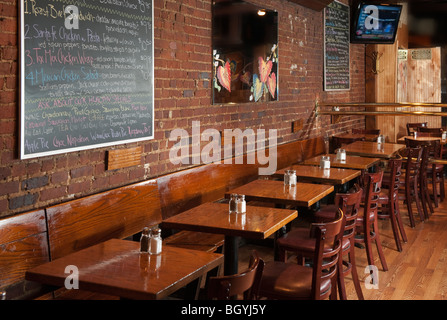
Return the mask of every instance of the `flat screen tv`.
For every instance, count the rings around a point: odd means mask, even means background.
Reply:
[[[401,5],[396,5],[382,4],[367,2],[369,3],[360,3],[354,16],[351,35],[351,43],[365,43],[390,44],[394,43],[399,23],[402,7]]]

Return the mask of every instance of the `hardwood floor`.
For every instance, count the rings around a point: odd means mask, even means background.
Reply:
[[[365,249],[356,248],[356,262],[365,300],[447,300],[447,199],[445,199],[426,222],[421,222],[419,217],[415,215],[416,225],[414,229],[410,227],[406,206],[400,201],[401,213],[408,239],[408,243],[403,243],[403,252],[398,252],[393,238],[390,221],[386,220],[379,221],[381,239],[389,269],[388,271],[382,271],[380,263],[375,246],[373,251],[376,265],[379,269],[379,283],[378,288],[366,289],[365,284],[369,277],[369,272],[365,273],[365,268],[368,264]],[[246,244],[240,247],[239,270],[246,267],[248,263],[247,257],[254,248],[265,261],[273,260],[272,249],[268,247],[250,244]],[[353,300],[357,299],[351,276],[346,279],[348,299]]]

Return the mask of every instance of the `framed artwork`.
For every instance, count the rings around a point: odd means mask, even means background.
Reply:
[[[244,1],[216,1],[213,5],[213,104],[242,103],[276,101],[278,97],[278,15],[276,11],[264,9]]]

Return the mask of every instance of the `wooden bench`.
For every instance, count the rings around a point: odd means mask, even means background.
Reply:
[[[162,211],[157,178],[153,179],[74,200],[47,208],[48,235],[51,260],[55,259],[98,243],[100,243],[112,238],[127,238],[139,233],[145,226],[150,227],[162,224]],[[194,241],[194,249],[210,251],[207,241],[209,235],[192,232],[184,233],[185,238],[180,239],[179,246],[191,248],[190,243]],[[57,299],[118,299],[116,297],[94,294],[80,290],[61,290],[56,293]],[[164,240],[164,245],[176,245],[176,243],[170,243],[168,238]]]
[[[43,287],[36,283],[25,280],[25,272],[29,269],[50,261],[47,238],[47,230],[44,210],[37,210],[0,219],[0,255],[1,259],[0,268],[0,291],[6,291],[6,299],[32,299],[41,296],[46,292]]]
[[[50,255],[52,260],[95,244],[114,238],[127,238],[139,232],[145,227],[158,225],[162,220],[159,194],[156,179],[146,181],[122,187],[52,206],[46,209],[47,214]]]
[[[207,164],[173,173],[153,179],[118,188],[33,211],[0,220],[0,243],[2,262],[0,266],[0,290],[7,290],[7,298],[34,298],[43,292],[42,287],[27,282],[24,278],[25,271],[35,266],[112,238],[127,238],[139,233],[146,226],[163,225],[162,220],[206,202],[222,200],[226,191],[247,183],[258,178],[258,164],[247,164],[246,155],[244,155],[240,165],[233,158],[230,164]],[[317,138],[293,142],[277,146],[277,169],[283,168],[293,163],[297,163],[307,158],[323,153],[323,138]],[[216,251],[223,247],[224,239],[223,235],[186,231],[179,231],[163,239],[165,244],[206,251]],[[57,290],[56,298],[107,299],[118,298],[105,295],[99,295],[79,290]]]

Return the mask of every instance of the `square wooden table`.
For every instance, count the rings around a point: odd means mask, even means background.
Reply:
[[[229,214],[229,204],[225,203],[205,203],[169,218],[163,221],[163,227],[194,231],[223,234],[225,235],[224,254],[224,272],[228,275],[238,273],[238,237],[254,239],[265,239],[296,218],[298,214],[296,210],[282,209],[267,207],[247,206],[245,214]]]
[[[163,246],[162,253],[158,255],[140,254],[139,250],[140,246],[139,242],[116,239],[112,239],[43,264],[26,272],[26,279],[53,286],[64,287],[65,280],[69,274],[65,273],[65,268],[71,265],[77,267],[78,271],[79,289],[108,294],[130,299],[162,299],[166,297],[220,265],[223,261],[223,255],[215,253],[179,248],[172,246]]]
[[[365,141],[356,141],[352,143],[344,146],[343,147],[348,155],[354,155],[358,156],[379,158],[384,159],[388,159],[390,158],[399,151],[405,148],[405,145],[400,144],[386,143],[379,144],[375,142]]]
[[[336,159],[336,154],[328,154],[324,155],[330,157],[331,167],[340,168],[348,168],[366,171],[373,167],[377,165],[381,162],[380,158],[363,157],[357,156],[353,156],[347,155],[344,161]],[[307,159],[302,163],[306,165],[311,165],[318,166],[320,165],[321,155],[308,159]]]
[[[255,180],[249,183],[226,192],[225,197],[229,198],[232,193],[245,195],[246,201],[262,201],[279,204],[306,207],[310,207],[317,202],[334,191],[334,185],[317,184],[298,182],[296,186],[292,188],[285,186],[283,181],[269,180],[259,180]]]
[[[342,185],[352,180],[361,175],[361,171],[357,170],[338,168],[332,167],[327,169],[323,169],[318,166],[312,166],[296,164],[280,170],[276,171],[272,176],[284,180],[284,175],[286,170],[295,170],[298,180],[302,180],[320,183],[324,183],[338,185]]]
[[[397,141],[398,143],[405,144],[405,139],[409,139],[419,141],[429,141],[440,140],[441,142],[441,144],[447,144],[447,140],[443,139],[440,137],[423,137],[417,136],[416,138],[413,136],[402,136],[404,137],[400,137]]]

